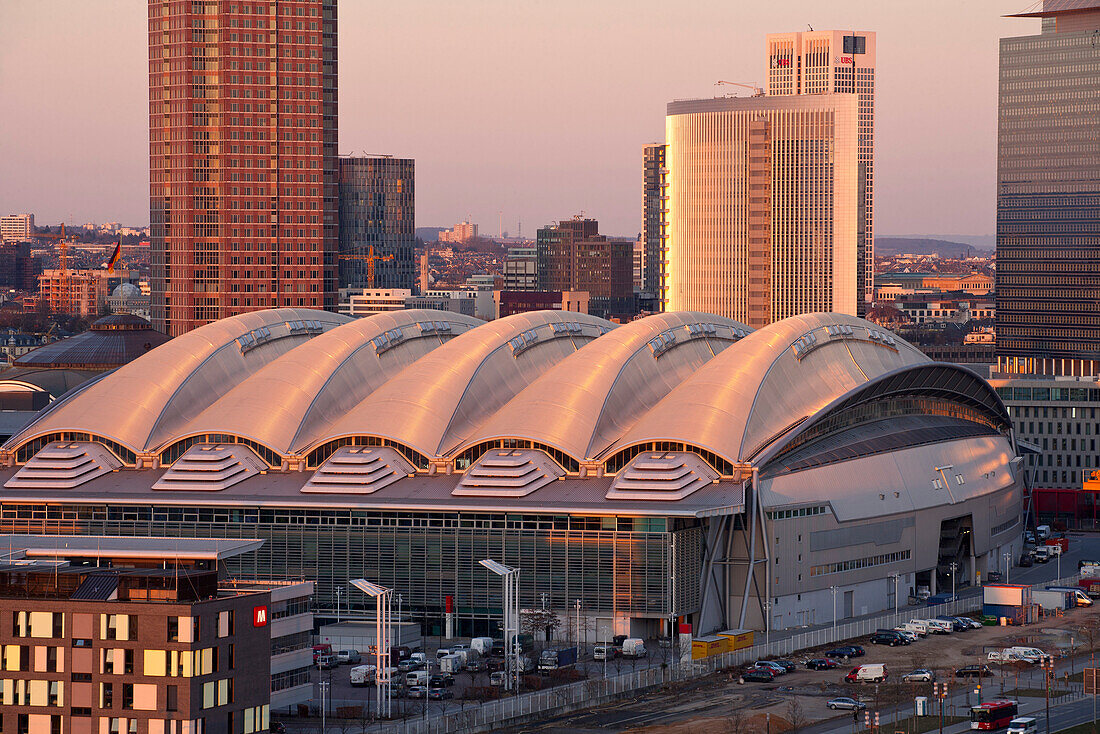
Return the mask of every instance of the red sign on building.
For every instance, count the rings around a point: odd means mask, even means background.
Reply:
[[[266,606],[256,606],[253,611],[253,627],[262,627],[267,625],[268,617],[268,610]]]

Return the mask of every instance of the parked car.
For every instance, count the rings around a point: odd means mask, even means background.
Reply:
[[[778,660],[767,661],[772,663],[783,667],[786,672],[791,672],[797,669],[797,665],[793,661],[780,659]]]
[[[465,668],[467,672],[474,673],[482,672],[486,670],[486,663],[482,660],[478,659],[467,662]]]
[[[981,629],[983,626],[981,622],[977,620],[970,617],[958,617],[957,619],[964,624],[969,626],[970,629]]]
[[[831,658],[836,658],[847,659],[853,657],[860,657],[865,655],[864,649],[857,645],[849,645],[836,648],[831,650],[825,651],[824,656]]]
[[[409,686],[406,690],[407,697],[411,699],[416,699],[425,698],[427,694],[427,687],[419,685],[412,686]]]
[[[998,571],[989,571],[986,575],[986,581],[990,583],[998,583],[1003,582],[1003,574]]]
[[[429,688],[428,693],[428,698],[431,700],[437,700],[454,699],[454,693],[446,688]]]
[[[507,679],[505,671],[496,671],[491,673],[490,678],[490,686],[503,687]]]
[[[954,674],[956,678],[973,677],[993,677],[993,672],[987,665],[978,665],[974,664],[961,667],[955,670]]]
[[[830,658],[815,658],[810,660],[806,664],[806,668],[813,670],[825,670],[837,668],[840,665],[837,661]]]
[[[893,632],[877,632],[870,636],[870,644],[883,644],[891,646],[895,646],[909,644],[908,640],[899,633]]]
[[[931,670],[922,668],[914,670],[902,676],[902,680],[908,682],[933,682],[936,678],[935,673]]]
[[[1023,554],[1020,558],[1017,565],[1021,567],[1032,567],[1034,563],[1032,556],[1028,554]]]
[[[866,708],[866,704],[860,702],[850,697],[838,697],[829,700],[826,705],[830,710],[862,710]]]
[[[748,669],[741,675],[741,679],[747,682],[773,682],[775,675],[769,668],[757,668],[753,667]]]
[[[350,664],[355,665],[361,663],[361,656],[358,650],[349,649],[347,650],[339,650],[336,654],[337,660],[339,664]]]
[[[765,661],[761,660],[756,662],[752,667],[758,669],[764,669],[770,671],[774,676],[783,675],[788,672],[786,667],[772,661]]]
[[[397,667],[398,667],[399,672],[404,673],[415,671],[423,668],[423,663],[419,661],[411,659],[407,659],[400,662]]]
[[[429,679],[428,685],[430,688],[439,687],[449,687],[455,685],[455,679],[453,675],[449,674],[433,674]]]

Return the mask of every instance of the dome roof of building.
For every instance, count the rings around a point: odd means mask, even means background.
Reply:
[[[170,337],[154,329],[148,321],[133,314],[112,314],[94,321],[88,331],[44,345],[25,354],[16,359],[13,366],[22,367],[102,371],[116,368],[128,363],[170,340]]]
[[[180,337],[59,400],[3,446],[7,454],[78,432],[124,453],[152,455],[169,465],[197,444],[247,444],[274,469],[316,468],[345,446],[392,446],[419,472],[464,471],[495,451],[519,451],[491,459],[517,476],[549,476],[529,451],[546,453],[572,478],[620,471],[643,452],[694,452],[728,482],[753,466],[774,482],[795,471],[925,444],[995,437],[995,450],[1012,452],[1007,411],[986,382],[963,367],[932,362],[913,347],[866,321],[840,314],[808,314],[784,320],[757,330],[711,315],[690,312],[657,314],[619,327],[589,315],[557,311],[526,312],[488,323],[442,311],[397,311],[354,320],[321,311],[286,309],[248,313],[209,324]],[[345,466],[368,458],[343,454],[333,457]]]
[[[119,284],[112,292],[111,296],[114,298],[131,299],[141,298],[142,294],[140,288],[131,283],[124,282]]]

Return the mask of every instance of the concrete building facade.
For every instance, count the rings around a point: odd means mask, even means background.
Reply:
[[[0,241],[7,242],[27,242],[31,240],[35,230],[34,214],[13,214],[0,216]]]

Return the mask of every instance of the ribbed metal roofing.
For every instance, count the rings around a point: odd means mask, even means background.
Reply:
[[[101,371],[121,366],[128,363],[170,340],[169,336],[154,329],[148,321],[132,314],[117,314],[104,317],[94,322],[88,331],[39,347],[17,358],[13,364],[17,367],[45,367],[55,369],[68,369]]]

